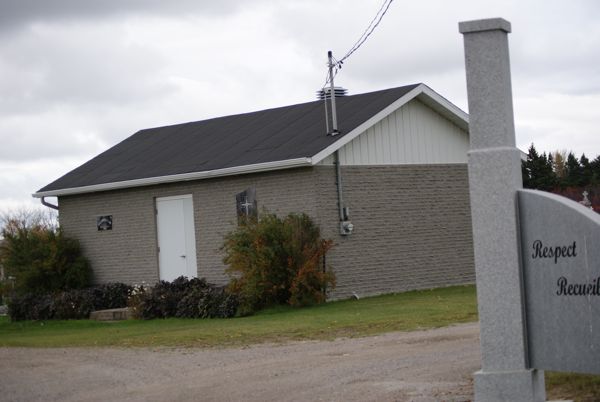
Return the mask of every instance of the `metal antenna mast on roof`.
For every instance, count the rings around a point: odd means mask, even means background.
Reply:
[[[388,10],[393,0],[384,0],[379,10],[366,29],[360,37],[342,59],[338,60],[333,58],[332,51],[328,51],[328,72],[326,81],[321,90],[317,92],[319,99],[324,99],[326,127],[327,135],[335,136],[341,133],[338,128],[336,105],[336,89],[334,85],[334,77],[338,70],[342,68],[343,62],[361,47],[377,27]],[[342,177],[341,164],[338,150],[333,151],[333,163],[335,167],[339,217],[340,223],[340,234],[345,236],[349,235],[353,232],[354,226],[349,219],[349,208],[344,206],[342,191]],[[327,106],[327,92],[326,87],[328,81],[329,83],[329,95],[331,100],[332,116],[332,131],[329,133],[329,122]],[[346,93],[345,89],[339,88],[339,95],[343,97]]]
[[[350,235],[352,233],[354,226],[349,219],[349,209],[344,206],[343,198],[341,166],[338,149],[333,154],[333,163],[335,166],[339,216],[340,228],[340,234],[344,236]],[[330,84],[329,95],[331,100],[332,116],[332,131],[328,135],[334,136],[340,134],[337,123],[336,100],[336,93],[334,85],[334,67],[339,64],[338,60],[334,65],[332,51],[328,51],[328,79]],[[327,107],[327,92],[324,87],[322,92],[325,102],[326,121],[328,126]],[[344,94],[345,91],[341,90],[340,93]]]
[[[333,136],[340,134],[337,123],[336,104],[336,90],[334,84],[334,75],[342,66],[345,60],[349,58],[354,53],[363,45],[378,26],[387,12],[393,0],[384,0],[376,14],[360,37],[348,51],[340,60],[334,59],[331,51],[328,51],[328,70],[327,79],[322,89],[318,93],[319,99],[324,99],[325,109],[326,129],[329,135]],[[331,99],[332,113],[332,131],[329,133],[329,122],[327,106],[327,91],[325,87],[328,81],[330,85],[329,95]],[[346,92],[343,88],[339,88],[339,95],[344,96]]]
[[[337,122],[336,103],[335,98],[334,79],[334,75],[333,70],[335,65],[333,61],[332,51],[328,51],[328,65],[329,73],[330,91],[329,96],[330,94],[332,113],[332,131],[330,134],[333,136],[339,134]]]

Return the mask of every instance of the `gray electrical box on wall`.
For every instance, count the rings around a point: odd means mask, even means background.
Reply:
[[[352,223],[349,218],[350,209],[347,207],[343,207],[342,210],[342,219],[340,223],[340,234],[346,236],[352,234],[354,227]]]

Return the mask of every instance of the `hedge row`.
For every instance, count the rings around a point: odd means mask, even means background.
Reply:
[[[66,319],[87,319],[92,311],[97,310],[126,307],[132,287],[122,283],[110,283],[83,289],[74,289],[50,294],[28,293],[12,296],[8,304],[8,312],[12,321],[31,320]]]
[[[227,292],[225,288],[209,284],[205,279],[180,277],[171,282],[161,281],[151,288],[147,287],[137,287],[133,289],[129,302],[129,306],[132,310],[134,317],[145,319],[178,317],[183,318],[227,318],[235,316],[239,303],[236,296]]]
[[[83,289],[74,289],[50,294],[28,293],[20,295],[14,294],[9,301],[9,315],[12,321],[62,319],[86,319],[95,310],[130,307],[135,318],[147,319],[176,317],[183,318],[227,318],[235,316],[239,305],[237,296],[231,294],[224,288],[207,283],[205,279],[179,277],[172,282],[161,281],[152,287],[126,285],[121,283],[111,283]]]

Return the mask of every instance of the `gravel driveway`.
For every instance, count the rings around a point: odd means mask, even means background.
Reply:
[[[7,401],[266,401],[467,401],[472,399],[472,373],[479,369],[480,360],[478,324],[472,323],[433,330],[391,333],[367,338],[296,342],[280,345],[262,345],[240,348],[184,349],[61,348],[57,349],[0,348],[0,400]]]

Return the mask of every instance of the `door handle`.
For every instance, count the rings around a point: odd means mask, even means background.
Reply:
[[[186,258],[186,255],[180,255],[181,258]]]

